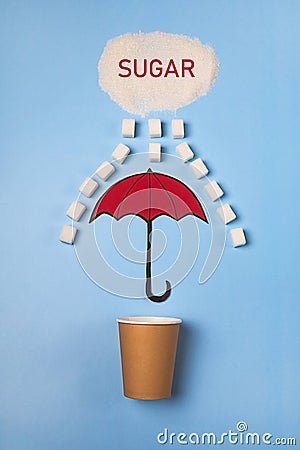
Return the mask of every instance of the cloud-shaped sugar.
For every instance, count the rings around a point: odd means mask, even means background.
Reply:
[[[212,48],[203,44],[197,39],[192,39],[187,36],[158,32],[151,33],[125,34],[108,41],[98,63],[99,85],[117,104],[130,113],[139,115],[143,117],[153,111],[170,110],[174,111],[193,102],[199,97],[207,94],[215,81],[218,71],[218,61]]]

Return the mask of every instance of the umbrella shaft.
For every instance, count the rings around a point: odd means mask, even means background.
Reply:
[[[151,257],[151,241],[152,225],[152,221],[148,221],[147,224],[147,254],[146,273],[146,277],[147,279],[151,279],[152,274],[151,271],[152,255]]]
[[[146,294],[149,299],[154,302],[162,302],[166,300],[170,295],[171,291],[171,285],[169,281],[166,281],[166,290],[163,294],[159,295],[154,295],[152,292],[151,284],[152,272],[151,266],[152,262],[151,247],[152,243],[152,221],[149,220],[147,223],[147,251],[146,274]]]

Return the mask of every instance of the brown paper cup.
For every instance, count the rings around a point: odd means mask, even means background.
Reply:
[[[123,385],[124,395],[130,398],[142,400],[159,400],[171,397],[171,392],[178,336],[181,319],[161,317],[126,317],[117,319],[119,330],[120,346],[122,365]]]

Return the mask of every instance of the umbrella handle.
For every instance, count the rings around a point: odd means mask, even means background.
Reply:
[[[149,220],[147,223],[147,252],[146,275],[146,294],[149,299],[154,302],[162,302],[166,300],[170,296],[171,292],[171,283],[168,281],[166,281],[166,290],[163,294],[159,295],[154,295],[152,292],[151,282],[152,272],[151,266],[152,262],[151,251],[151,241],[152,225],[152,221]]]
[[[146,283],[146,294],[149,299],[154,302],[162,302],[166,300],[170,296],[171,292],[171,284],[170,282],[166,280],[166,290],[164,294],[159,295],[155,295],[152,293],[151,284],[151,278],[147,278]]]

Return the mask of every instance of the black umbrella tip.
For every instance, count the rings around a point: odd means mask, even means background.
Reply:
[[[153,172],[151,168],[148,168],[147,173],[152,173]]]

